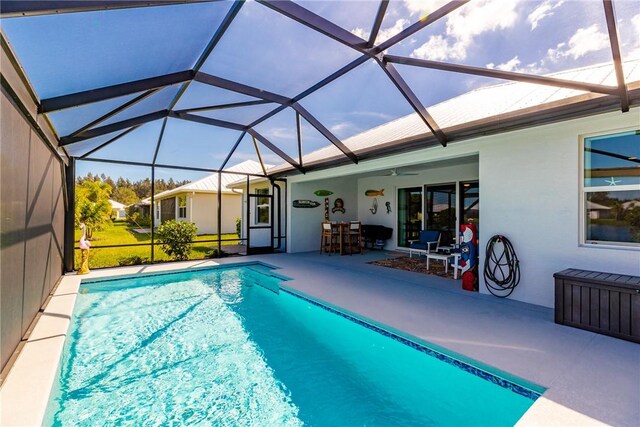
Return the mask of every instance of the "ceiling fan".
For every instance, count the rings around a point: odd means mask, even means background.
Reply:
[[[419,175],[419,173],[413,172],[399,172],[398,173],[397,168],[392,168],[389,173],[382,175],[379,176],[406,176]]]

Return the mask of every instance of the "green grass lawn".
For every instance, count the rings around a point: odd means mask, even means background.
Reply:
[[[151,233],[138,234],[131,231],[132,227],[126,221],[117,221],[99,231],[94,231],[91,242],[92,248],[90,252],[89,268],[96,268],[145,263],[151,263]],[[193,243],[190,259],[204,259],[217,247],[217,242]],[[155,244],[154,261],[169,261],[172,259],[162,251],[160,245]],[[234,245],[239,243],[238,236],[234,234],[224,234],[220,237],[224,240],[221,245]],[[135,244],[138,243],[148,243],[148,246],[141,246],[110,248],[97,248],[100,246],[126,244]],[[201,235],[196,237],[196,241],[210,240],[217,239],[218,235]],[[80,250],[75,250],[75,265],[77,270],[80,262]],[[77,229],[75,233],[76,246],[82,234],[81,230]]]

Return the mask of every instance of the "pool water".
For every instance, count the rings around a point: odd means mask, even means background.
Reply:
[[[307,424],[317,426],[382,425],[513,425],[539,396],[540,388],[519,385],[374,327],[279,287],[281,280],[261,264],[86,283],[81,285],[59,375],[47,412],[46,425],[114,425],[129,424],[162,425],[173,424],[282,426]]]

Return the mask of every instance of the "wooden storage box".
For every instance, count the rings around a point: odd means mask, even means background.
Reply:
[[[640,277],[573,269],[567,269],[554,274],[555,282],[555,322],[561,324],[583,329],[635,342],[640,343]]]

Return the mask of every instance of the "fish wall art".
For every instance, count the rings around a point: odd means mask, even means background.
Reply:
[[[313,193],[317,196],[320,197],[325,197],[333,194],[333,192],[328,190],[317,190]]]
[[[374,216],[377,212],[378,207],[378,203],[377,198],[374,198],[373,200],[372,207],[369,209]]]
[[[373,197],[384,196],[384,189],[376,190],[372,190],[370,189],[365,191],[365,196],[369,197]]]

